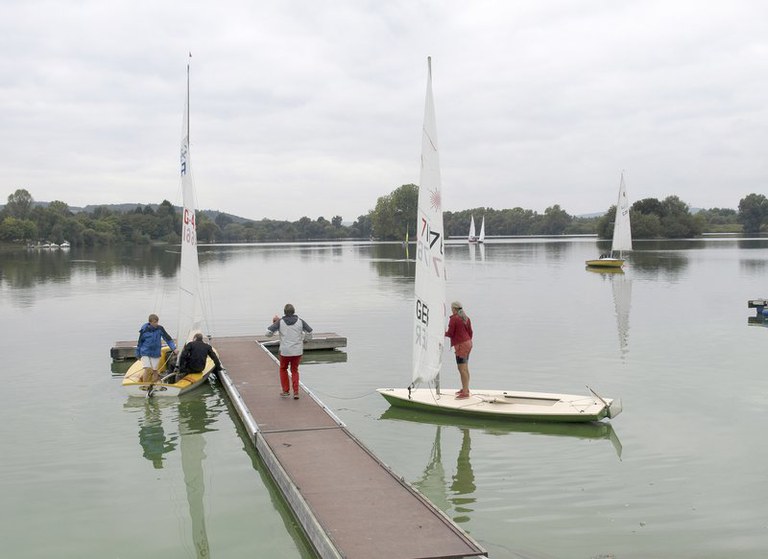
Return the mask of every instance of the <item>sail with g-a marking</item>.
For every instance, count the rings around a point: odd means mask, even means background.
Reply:
[[[177,335],[180,348],[191,339],[195,331],[201,331],[203,319],[202,305],[200,298],[200,278],[197,248],[196,219],[195,215],[196,205],[195,189],[190,158],[190,141],[189,118],[190,109],[189,90],[189,64],[187,70],[187,90],[182,132],[180,159],[180,175],[183,203],[181,241],[181,259],[179,275],[179,311]]]

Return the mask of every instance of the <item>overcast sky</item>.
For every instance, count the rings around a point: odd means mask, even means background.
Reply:
[[[377,199],[403,184],[418,182],[427,56],[433,56],[433,83],[441,154],[444,210],[523,207],[541,212],[555,204],[575,215],[606,210],[614,202],[623,169],[630,200],[676,194],[693,208],[735,207],[748,193],[768,194],[768,3],[763,0],[682,0],[644,1],[600,0],[357,0],[244,0],[208,2],[149,0],[0,0],[0,202],[20,187],[40,201],[62,200],[73,206],[104,203],[180,201],[178,166],[187,56],[191,51],[191,155],[200,208],[224,211],[252,219],[342,218],[349,222],[373,208]]]

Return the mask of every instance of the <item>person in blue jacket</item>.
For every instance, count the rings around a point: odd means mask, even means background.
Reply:
[[[142,382],[155,382],[159,381],[159,376],[158,371],[160,364],[162,341],[164,339],[175,355],[178,350],[172,338],[166,331],[163,326],[159,325],[159,317],[155,314],[150,314],[147,321],[140,329],[136,349],[136,357],[141,360],[144,370],[142,378]]]

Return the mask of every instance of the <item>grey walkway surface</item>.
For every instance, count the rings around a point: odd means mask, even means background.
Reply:
[[[222,380],[258,451],[320,556],[354,559],[416,559],[474,557],[487,553],[424,497],[385,466],[319,401],[307,394],[302,386],[300,400],[281,398],[277,364],[274,357],[251,336],[221,338],[212,340],[227,371]]]

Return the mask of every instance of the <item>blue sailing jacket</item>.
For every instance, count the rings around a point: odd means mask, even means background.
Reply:
[[[157,357],[161,357],[162,338],[166,341],[171,350],[175,350],[176,346],[172,338],[161,325],[153,326],[147,321],[140,329],[136,349],[136,357],[139,358],[142,356]]]

